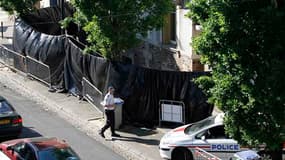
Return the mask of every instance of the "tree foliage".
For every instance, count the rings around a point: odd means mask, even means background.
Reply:
[[[30,12],[35,9],[34,6],[35,3],[39,1],[40,0],[0,0],[0,7],[2,8],[10,14],[13,14],[15,12],[21,15],[22,14],[24,14]]]
[[[145,36],[148,31],[154,28],[158,28],[162,26],[164,17],[166,14],[170,12],[173,7],[172,0],[140,0],[138,1],[132,0],[73,0],[72,3],[76,8],[75,19],[74,17],[73,21],[81,25],[88,35],[87,41],[89,42],[89,46],[87,51],[98,51],[106,57],[110,59],[116,59],[120,57],[122,52],[138,44],[139,41],[137,37],[138,34]]]
[[[277,1],[271,0],[192,0],[188,6],[190,10],[189,15],[193,20],[202,25],[202,31],[200,35],[194,39],[193,45],[196,52],[202,56],[203,63],[208,64],[212,69],[212,75],[209,77],[202,77],[196,81],[204,91],[210,96],[209,101],[217,106],[226,113],[225,122],[227,132],[235,139],[242,143],[253,145],[264,143],[272,150],[276,150],[280,149],[280,144],[285,141],[284,137],[285,117],[285,22],[285,8],[282,4],[282,0]]]

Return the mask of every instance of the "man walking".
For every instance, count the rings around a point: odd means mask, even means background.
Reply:
[[[115,110],[114,99],[114,95],[113,95],[115,90],[111,85],[108,89],[108,93],[105,95],[103,103],[104,104],[104,108],[106,116],[107,117],[106,122],[104,126],[100,131],[99,133],[104,139],[105,137],[104,133],[106,129],[111,128],[111,136],[114,137],[120,137],[120,135],[115,133]]]

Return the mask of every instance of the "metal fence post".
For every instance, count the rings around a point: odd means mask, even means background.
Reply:
[[[1,34],[2,40],[4,37],[4,32],[3,21],[1,21]]]

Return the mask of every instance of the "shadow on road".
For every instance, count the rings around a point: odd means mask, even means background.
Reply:
[[[159,141],[155,139],[146,139],[134,137],[120,136],[122,137],[115,137],[117,138],[113,137],[112,140],[115,141],[117,140],[122,141],[126,141],[139,143],[148,145],[152,145],[156,146],[159,145]]]
[[[155,134],[157,134],[157,132],[155,130],[146,128],[141,128],[130,126],[122,126],[124,127],[118,130],[121,132],[126,132],[124,133],[134,134],[138,136],[147,136]]]
[[[42,135],[34,130],[33,131],[33,127],[23,127],[23,129],[21,135],[20,134],[19,138],[30,138],[37,137],[41,137]]]
[[[39,137],[43,136],[41,134],[33,130],[32,127],[23,127],[22,133],[21,133],[19,137],[12,137],[14,136],[9,137],[8,135],[8,137],[4,137],[0,138],[0,143],[2,142],[11,140],[21,138],[28,138]]]

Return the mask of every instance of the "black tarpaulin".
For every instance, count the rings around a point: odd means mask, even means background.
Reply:
[[[61,35],[66,33],[64,33],[65,31],[68,35],[72,35],[75,36],[82,42],[86,44],[86,33],[79,27],[74,23],[70,22],[68,27],[63,30],[62,29],[60,22],[63,18],[70,17],[74,15],[75,10],[68,2],[64,4],[64,15],[62,16],[61,8],[58,6],[43,8],[40,9],[25,15],[22,15],[21,18],[23,21],[33,27],[36,31],[50,35]]]
[[[82,51],[79,47],[75,46],[75,44],[70,41],[66,41],[65,46],[66,57],[64,65],[64,71],[65,87],[68,91],[76,95],[82,95],[82,83],[81,83],[83,76],[84,78],[83,71],[84,73],[83,56],[84,56]]]
[[[92,55],[88,54],[83,54],[83,52],[84,46],[72,39],[68,39],[65,44],[65,49],[66,55],[64,71],[65,79],[65,83],[66,89],[68,89],[71,93],[79,95],[82,95],[82,80],[84,76],[88,81],[89,81],[101,91],[103,92],[106,84],[107,78],[108,63],[106,59],[102,58],[100,55],[96,54]]]
[[[63,67],[65,55],[65,50],[64,46],[65,36],[58,36],[48,35],[37,31],[20,19],[18,18],[15,22],[13,41],[13,47],[15,51],[25,56],[28,56],[41,62],[49,66],[50,68],[51,79],[52,85],[58,85],[62,83]]]
[[[60,23],[59,23],[62,19],[62,15],[60,7],[56,6],[55,7],[51,7],[43,8],[40,9],[25,15],[22,15],[21,18],[22,19],[28,24],[38,31],[42,33],[45,33],[51,35],[61,35],[62,33],[62,31]],[[68,3],[65,3],[64,8],[64,14],[63,18],[72,16],[75,11],[73,7]]]
[[[105,89],[107,84],[106,84],[108,76],[107,78],[109,66],[109,64],[107,60],[101,57],[96,56],[87,54],[89,55],[85,55],[83,63],[84,65],[84,72],[85,78],[91,82],[94,86],[102,92],[104,92]]]
[[[62,31],[59,23],[62,17],[61,12],[59,7],[47,7],[28,14],[24,15],[20,18],[16,19],[15,23],[13,39],[13,47],[15,51],[20,53],[23,55],[28,56],[45,64],[49,66],[50,70],[51,80],[51,85],[60,87],[63,87],[63,76],[65,53],[65,35],[61,35]],[[67,3],[65,5],[64,17],[70,16],[74,13],[74,9]],[[75,30],[73,27],[73,30],[77,31],[77,27]]]
[[[159,100],[172,100],[184,102],[186,107],[186,123],[197,121],[211,115],[213,106],[206,103],[206,97],[199,88],[192,82],[193,78],[204,74],[206,73],[182,72],[160,71],[158,70],[148,69],[128,64],[113,62],[111,63],[101,57],[90,55],[83,55],[81,48],[71,41],[69,40],[66,44],[66,53],[65,72],[66,86],[70,92],[78,95],[82,95],[82,87],[81,82],[83,77],[85,77],[97,88],[105,94],[107,86],[111,85],[116,88],[116,96],[122,98],[125,102],[123,106],[124,122],[133,124],[136,123],[146,126],[151,127],[158,124],[159,116]]]
[[[159,100],[171,100],[184,102],[185,106],[185,115],[186,123],[198,121],[212,114],[213,106],[206,103],[206,98],[202,91],[192,82],[193,78],[199,76],[203,75],[206,73],[161,71],[128,65],[116,63],[113,63],[109,73],[110,79],[108,83],[114,86],[117,90],[118,95],[125,100],[124,107],[124,120],[128,123],[137,123],[146,126],[151,127],[159,123]]]

